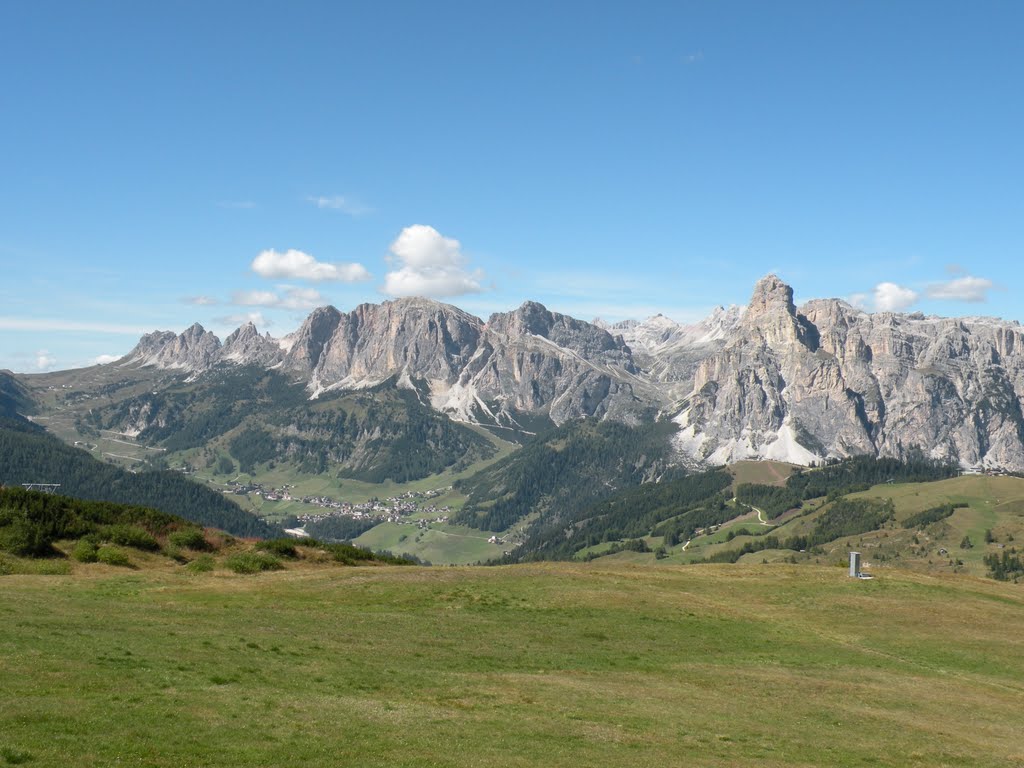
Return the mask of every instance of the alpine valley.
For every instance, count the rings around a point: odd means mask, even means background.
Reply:
[[[986,318],[938,318],[918,314],[870,313],[837,299],[813,300],[797,308],[791,288],[771,274],[757,283],[748,306],[721,308],[694,325],[681,325],[659,315],[642,322],[583,322],[530,302],[485,321],[447,304],[416,298],[361,305],[346,313],[329,306],[315,309],[294,333],[275,339],[247,323],[222,341],[197,323],[182,333],[150,332],[122,359],[104,366],[35,375],[0,374],[0,411],[5,435],[35,440],[56,438],[125,469],[184,473],[272,524],[284,524],[442,562],[469,562],[512,556],[516,549],[554,552],[552,534],[538,545],[538,531],[580,530],[583,511],[649,484],[691,483],[690,497],[730,499],[722,466],[755,459],[807,466],[862,456],[1000,472],[1024,472],[1024,332],[1018,323]],[[60,464],[0,468],[4,482],[62,482]]]

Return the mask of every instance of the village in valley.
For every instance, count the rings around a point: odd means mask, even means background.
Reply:
[[[256,496],[270,502],[297,502],[323,510],[295,515],[297,524],[285,532],[297,536],[307,536],[304,526],[334,517],[347,517],[358,520],[372,520],[411,525],[424,529],[433,524],[448,523],[452,510],[448,505],[438,506],[429,502],[450,492],[453,488],[449,486],[423,491],[408,491],[399,495],[382,499],[375,498],[359,503],[340,501],[325,495],[293,495],[296,486],[287,484],[270,488],[254,481],[242,482],[231,480],[224,492],[240,496]],[[496,536],[491,543],[500,543]]]

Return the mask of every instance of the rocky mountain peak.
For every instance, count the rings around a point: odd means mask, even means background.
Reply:
[[[793,343],[801,344],[815,350],[818,344],[818,334],[813,325],[808,322],[806,318],[798,314],[793,299],[793,289],[774,274],[769,274],[756,283],[750,302],[742,319],[742,325],[752,331],[756,331],[769,347],[780,350]],[[736,343],[746,343],[746,338],[739,338]]]
[[[296,332],[292,335],[290,347],[285,357],[285,366],[310,374],[318,363],[326,345],[328,344],[342,320],[342,313],[333,306],[328,305],[314,309]]]
[[[242,343],[259,336],[257,328],[253,322],[249,321],[238,328],[227,337],[224,343],[225,347],[233,345],[238,343]]]
[[[774,274],[770,274],[757,281],[748,307],[747,318],[756,319],[763,315],[782,313],[796,316],[796,309],[793,299],[793,289]]]
[[[269,335],[260,336],[254,323],[250,321],[242,325],[227,337],[221,350],[220,359],[226,361],[241,364],[252,364],[271,365],[280,361],[283,356],[283,352],[279,344],[274,341]]]

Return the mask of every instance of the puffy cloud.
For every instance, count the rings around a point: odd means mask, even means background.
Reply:
[[[101,354],[93,359],[91,362],[95,365],[105,365],[120,359],[121,355]]]
[[[50,355],[49,351],[45,349],[41,349],[36,352],[36,368],[41,371],[51,369],[57,364],[57,359]]]
[[[891,282],[882,282],[875,286],[873,294],[875,309],[879,311],[901,312],[915,303],[919,297],[918,293],[910,289]]]
[[[210,306],[219,304],[219,300],[215,298],[202,295],[197,296],[192,296],[183,298],[184,303],[197,306]]]
[[[382,292],[394,296],[409,296],[446,297],[482,292],[481,282],[484,274],[479,270],[468,271],[459,241],[444,236],[431,226],[423,225],[415,225],[404,228],[391,246],[389,261],[400,266],[386,275]]]
[[[869,295],[862,292],[858,292],[849,296],[848,300],[851,305],[859,309],[866,309],[868,305]]]
[[[318,262],[312,255],[291,248],[283,253],[270,249],[262,251],[253,261],[251,267],[254,272],[266,278],[284,278],[308,280],[316,282],[324,281],[355,282],[370,279],[370,274],[360,263],[334,263]]]
[[[284,285],[277,288],[280,293],[269,291],[254,291],[236,292],[233,297],[232,303],[239,306],[258,306],[272,308],[297,309],[309,309],[329,303],[327,299],[315,289]]]
[[[373,212],[373,209],[352,198],[339,195],[331,196],[311,196],[307,197],[307,201],[319,208],[340,211],[354,217],[366,215]]]
[[[945,300],[953,300],[969,302],[987,302],[988,292],[995,286],[992,280],[967,275],[940,283],[934,283],[928,286],[927,293],[929,298]]]

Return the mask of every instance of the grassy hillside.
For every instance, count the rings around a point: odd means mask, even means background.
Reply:
[[[985,556],[1013,552],[1024,545],[1024,479],[1013,477],[966,476],[924,483],[884,483],[846,495],[848,501],[868,500],[882,504],[892,501],[892,516],[877,529],[835,539],[805,552],[772,547],[742,556],[741,561],[790,559],[802,563],[830,563],[843,561],[851,548],[861,551],[870,568],[875,571],[893,566],[916,569],[931,573],[969,573],[980,577],[989,571],[984,561]],[[736,552],[745,545],[763,546],[770,536],[781,543],[796,537],[810,537],[836,503],[822,498],[807,501],[802,509],[791,511],[763,526],[754,514],[744,515],[707,534],[696,536],[684,552],[681,547],[672,548],[664,563],[692,562]],[[947,506],[941,519],[925,524],[911,524],[916,515]],[[653,562],[653,554],[645,558]]]
[[[472,569],[391,568],[301,571],[247,577],[159,572],[125,574],[98,565],[73,577],[8,576],[0,579],[0,765],[251,766],[638,766],[1019,766],[1024,759],[1018,719],[1024,696],[1024,593],[1011,585],[962,577],[934,577],[898,571],[871,582],[850,581],[840,568],[712,566],[655,569],[591,563]]]
[[[735,479],[735,485],[747,483],[783,486],[791,475],[802,468],[797,465],[783,462],[745,460],[729,465],[728,470]]]

